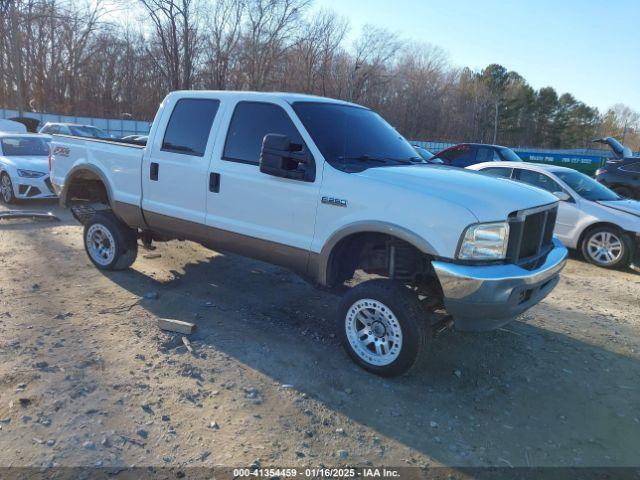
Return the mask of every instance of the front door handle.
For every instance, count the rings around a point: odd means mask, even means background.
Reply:
[[[159,180],[158,179],[159,168],[159,164],[155,162],[151,162],[150,167],[150,180],[155,181]]]
[[[210,173],[209,182],[209,191],[211,192],[218,193],[220,188],[220,175],[221,174],[212,172]]]

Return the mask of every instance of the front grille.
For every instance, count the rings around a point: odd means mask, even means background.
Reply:
[[[29,188],[27,195],[28,198],[39,195],[42,193],[38,187],[33,187],[33,186]]]
[[[508,260],[527,268],[536,268],[544,259],[553,246],[553,232],[557,215],[557,205],[549,207],[544,207],[516,212],[510,215],[510,234],[507,255]]]

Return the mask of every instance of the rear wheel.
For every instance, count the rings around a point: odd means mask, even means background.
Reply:
[[[396,376],[404,374],[417,364],[426,351],[431,330],[425,312],[416,293],[411,291],[404,286],[389,280],[371,280],[360,284],[350,290],[343,298],[338,309],[337,327],[343,346],[352,359],[365,370],[383,376]]]
[[[16,202],[16,196],[15,198],[12,182],[7,172],[3,172],[0,178],[0,196],[5,204],[12,204]]]
[[[120,270],[128,268],[135,261],[137,254],[137,233],[122,222],[110,212],[96,212],[86,223],[84,229],[84,239],[85,249],[92,263],[98,268],[106,270]]]
[[[614,227],[604,226],[593,228],[584,235],[581,247],[582,253],[586,260],[595,265],[605,268],[622,268],[628,266],[630,260],[632,249],[632,244],[627,235]]]

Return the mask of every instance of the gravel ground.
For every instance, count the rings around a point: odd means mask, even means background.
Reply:
[[[64,220],[59,223],[24,221],[0,222],[0,466],[251,466],[387,465],[392,466],[640,466],[640,275],[634,272],[609,272],[572,258],[552,296],[505,328],[484,335],[449,331],[435,339],[427,368],[398,379],[382,379],[363,372],[348,360],[334,335],[333,314],[337,298],[317,291],[286,270],[232,255],[221,255],[189,242],[158,243],[157,258],[144,258],[144,250],[129,271],[105,273],[92,267],[82,248],[81,227],[54,204],[38,203],[37,208],[53,208]],[[195,322],[199,328],[190,337],[193,353],[187,350],[180,335],[159,331],[154,320],[159,316]]]

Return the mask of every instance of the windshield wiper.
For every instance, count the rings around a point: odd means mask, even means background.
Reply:
[[[349,155],[337,156],[338,160],[349,160],[368,161],[380,163],[388,163],[389,161],[404,164],[411,164],[415,163],[410,160],[412,159],[399,159],[388,157],[377,157],[366,154],[360,155]]]

